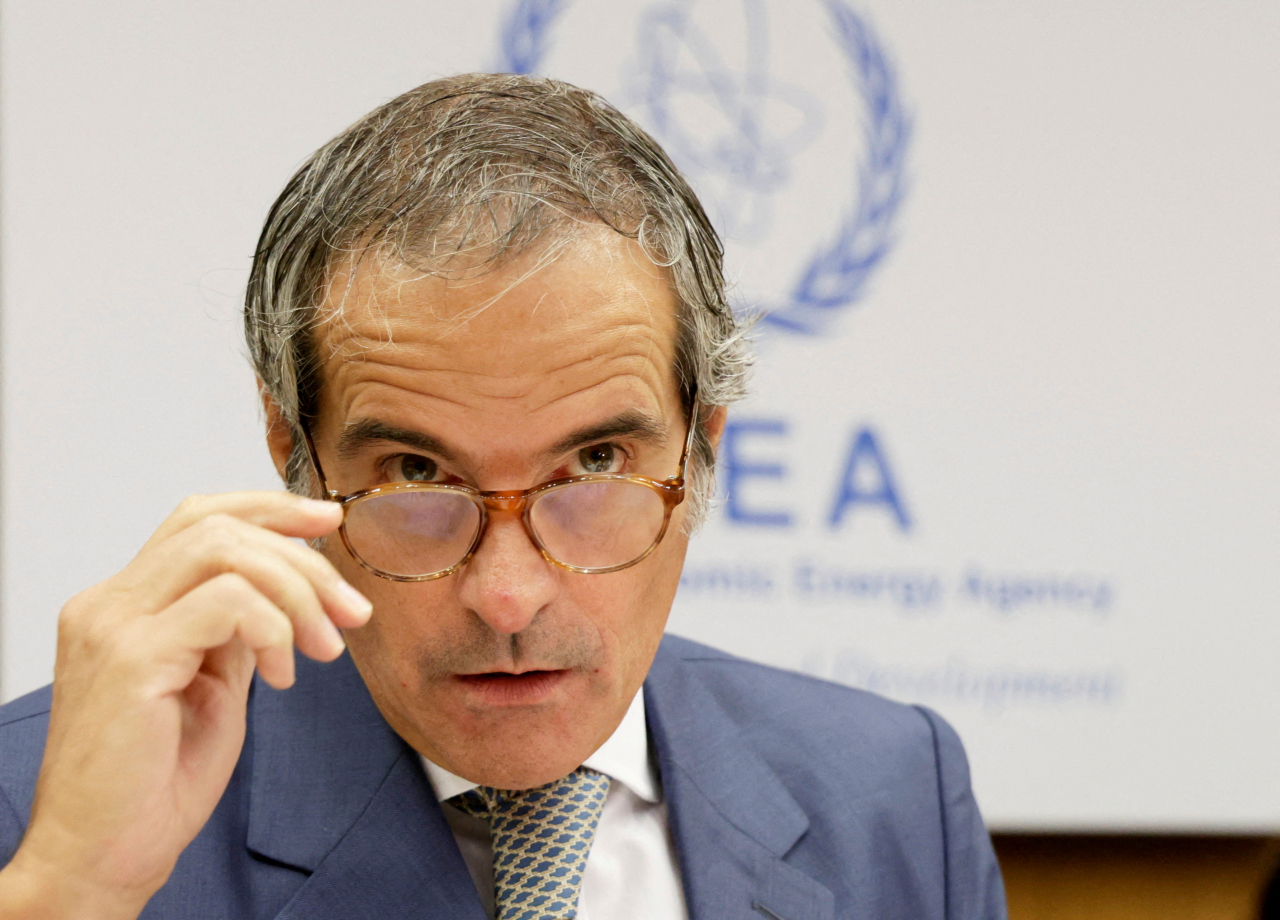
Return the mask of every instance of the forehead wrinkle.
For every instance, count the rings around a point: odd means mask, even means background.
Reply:
[[[649,381],[637,374],[624,374],[612,375],[606,379],[582,386],[569,392],[556,395],[534,406],[531,410],[531,414],[546,410],[566,400],[589,393],[593,391],[617,382],[633,379],[638,382],[640,391],[653,393],[656,403],[660,403],[659,394],[655,392]],[[658,404],[654,408],[661,408]]]
[[[650,321],[648,327],[656,333],[658,326],[653,305],[649,298],[638,286],[631,284],[631,288],[635,294],[644,305]],[[655,358],[654,352],[657,351],[661,356],[661,348],[655,335],[650,335],[646,337],[648,353],[644,357],[652,364],[658,364],[660,360]],[[674,341],[672,341],[672,354],[665,357],[671,377],[675,378],[675,370]],[[673,330],[670,337],[673,339],[679,334]]]
[[[588,245],[584,261],[554,258],[540,281],[527,261],[473,278],[446,280],[404,267],[388,266],[389,272],[363,270],[347,308],[317,331],[328,352],[326,388],[348,412],[356,412],[372,394],[374,403],[385,398],[368,392],[369,388],[389,387],[468,410],[489,399],[499,406],[524,399],[526,412],[539,412],[566,398],[565,387],[574,394],[612,380],[645,393],[640,402],[664,404],[674,383],[678,317],[667,273],[642,257],[633,245]],[[494,291],[501,291],[502,307],[492,310]]]
[[[568,358],[562,363],[548,369],[546,373],[557,373],[578,365],[589,365],[594,363],[638,361],[661,371],[661,362],[654,359],[655,350],[661,352],[661,346],[656,340],[659,332],[646,324],[638,323],[631,323],[619,327],[618,332],[619,336],[625,336],[627,348],[609,353],[596,352],[584,357]],[[641,330],[639,335],[627,335],[628,330]]]
[[[602,256],[610,265],[617,259],[611,248],[635,244],[602,223],[588,222],[569,235],[557,234],[494,264],[486,257],[481,257],[474,273],[465,269],[459,274],[452,274],[450,269],[415,266],[390,252],[376,249],[359,251],[333,266],[327,279],[325,301],[337,307],[329,311],[332,326],[357,324],[350,314],[364,306],[365,320],[390,332],[390,304],[420,310],[436,320],[447,320],[440,338],[450,338],[465,331],[470,324],[513,293],[557,264],[566,253],[577,250],[589,257]],[[610,301],[610,287],[602,281],[614,273],[605,271],[577,281],[582,288]],[[436,291],[426,298],[406,290],[422,282],[428,282]],[[544,291],[528,316],[535,315],[540,304],[553,290]],[[461,295],[464,303],[452,303]],[[333,296],[341,286],[341,297]],[[354,292],[356,302],[348,305]],[[594,284],[596,275],[603,280]],[[367,315],[379,311],[381,316]]]
[[[334,353],[331,360],[342,363],[381,363],[393,366],[418,367],[423,370],[436,370],[445,368],[426,368],[416,364],[411,365],[409,359],[398,361],[393,358],[379,357],[370,362],[368,355],[382,353],[392,354],[392,350],[413,354],[427,353],[421,358],[431,358],[431,352],[440,352],[446,355],[457,355],[461,349],[444,345],[437,339],[400,338],[392,340],[363,333],[349,327],[349,333],[338,337],[332,344]],[[644,342],[645,357],[649,356],[664,332],[649,323],[624,321],[611,324],[600,336],[610,341],[620,339]],[[608,349],[597,346],[590,357],[602,357]],[[494,350],[486,347],[483,351],[488,363],[492,363]],[[561,339],[571,341],[577,330],[569,330]],[[552,370],[575,363],[574,358]],[[639,347],[630,350],[639,356]],[[478,370],[471,373],[484,373]]]
[[[644,379],[647,368],[656,373],[655,384],[664,376],[664,368],[653,357],[658,347],[651,336],[645,336],[642,344],[640,336],[628,336],[630,348],[622,352],[607,349],[578,356],[569,356],[552,366],[515,374],[468,367],[422,367],[423,361],[405,353],[406,348],[415,352],[421,350],[410,345],[373,353],[366,351],[335,359],[334,383],[340,383],[346,371],[362,376],[346,386],[358,386],[363,382],[384,383],[425,395],[437,395],[435,388],[430,386],[430,379],[453,378],[445,382],[450,390],[463,386],[481,396],[502,399],[518,399],[528,397],[538,386],[552,383],[559,377],[580,367],[586,372],[596,368],[611,377],[623,375]],[[484,382],[505,382],[515,390],[509,393],[496,393],[493,387],[483,386]],[[409,375],[423,375],[430,392],[418,386],[407,385]],[[642,324],[632,324],[631,328],[648,329]],[[611,370],[611,365],[618,366],[618,370]]]
[[[533,305],[520,315],[503,319],[474,317],[465,321],[445,320],[431,314],[429,305],[423,304],[393,316],[379,310],[363,309],[356,315],[347,315],[342,323],[326,323],[321,332],[333,352],[352,347],[365,349],[407,343],[422,345],[435,344],[442,348],[467,350],[466,341],[459,343],[453,334],[471,332],[479,322],[499,325],[503,341],[511,339],[510,327],[533,319],[538,309],[549,300],[560,308],[559,315],[533,325],[532,334],[547,338],[563,338],[570,335],[614,336],[632,334],[637,330],[648,339],[673,331],[675,316],[668,323],[654,307],[651,297],[633,284],[627,284],[633,295],[623,300],[600,297],[599,302],[577,303],[581,298],[567,300],[559,290],[541,291]],[[389,336],[388,321],[395,321],[401,328],[395,336]],[[475,333],[483,338],[486,330],[478,329]]]
[[[531,391],[510,395],[477,393],[481,398],[503,404],[530,402],[524,414],[531,417],[572,399],[609,386],[622,386],[623,392],[630,394],[623,411],[630,409],[648,410],[643,414],[662,417],[661,396],[649,380],[638,374],[622,373],[588,383],[568,391],[541,395]],[[475,403],[440,392],[425,392],[379,380],[375,385],[380,389],[388,389],[408,392],[418,396],[425,396],[456,407],[464,412],[475,412],[478,408]],[[385,414],[385,410],[367,410],[358,408],[359,397],[366,395],[367,391],[357,391],[351,394],[357,398],[343,408],[344,415],[355,417],[377,417]],[[643,394],[652,394],[652,405],[647,407]],[[374,398],[374,405],[383,404],[383,400]],[[529,424],[539,424],[530,420]]]
[[[419,326],[434,320],[441,339],[454,338],[477,322],[485,322],[490,308],[561,260],[559,255],[548,262],[537,261],[533,267],[512,265],[517,277],[509,278],[510,271],[486,273],[477,278],[450,279],[391,263],[361,274],[354,284],[348,279],[342,299],[344,308],[322,330],[331,347],[336,347],[342,339],[369,339],[361,344],[387,344],[393,320]],[[531,308],[513,300],[513,309],[523,312],[525,320],[535,317],[548,297],[561,307],[564,317],[591,316],[598,310],[574,310],[577,301],[586,300],[625,310],[627,306],[640,306],[648,325],[656,329],[665,324],[657,314],[650,299],[643,294],[640,280],[618,270],[622,258],[610,247],[591,246],[589,251],[607,263],[596,270],[587,270],[571,276],[569,289],[562,279],[541,279],[543,288],[529,290],[529,298],[537,297]],[[627,248],[628,261],[669,295],[673,294],[665,273]],[[477,289],[473,295],[482,301],[481,305],[449,304],[460,296],[465,301],[472,297],[467,288],[502,285],[497,293]],[[575,290],[576,296],[566,299],[564,290]],[[377,331],[361,335],[360,326]],[[447,318],[440,310],[447,307]]]

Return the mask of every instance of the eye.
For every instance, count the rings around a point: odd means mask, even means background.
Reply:
[[[584,448],[579,451],[578,460],[583,470],[587,473],[598,473],[617,472],[614,468],[620,457],[620,452],[613,444],[603,443]]]
[[[426,482],[435,480],[439,472],[437,463],[432,459],[422,456],[404,454],[393,458],[388,465],[388,473],[391,479],[396,481],[417,482]]]

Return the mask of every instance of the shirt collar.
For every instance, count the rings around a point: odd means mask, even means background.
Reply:
[[[649,756],[644,700],[642,691],[637,691],[622,721],[612,735],[584,762],[584,766],[609,776],[613,780],[621,783],[643,800],[652,803],[660,802],[659,787],[654,767]],[[444,801],[476,787],[478,784],[449,772],[423,756],[421,760],[439,800]]]

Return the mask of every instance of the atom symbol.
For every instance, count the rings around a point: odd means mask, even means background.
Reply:
[[[671,154],[714,205],[716,224],[725,235],[747,244],[758,241],[772,224],[774,196],[792,181],[792,161],[821,133],[823,118],[821,103],[812,93],[770,74],[767,11],[763,0],[743,0],[741,7],[745,38],[742,65],[730,65],[707,32],[692,21],[689,3],[660,6],[646,11],[638,25],[638,57],[628,81],[634,95],[625,107],[644,113],[642,119],[662,137]]]

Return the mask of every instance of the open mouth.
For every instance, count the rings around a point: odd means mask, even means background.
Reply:
[[[569,670],[530,670],[517,674],[503,671],[455,675],[455,680],[491,704],[502,705],[525,704],[537,702],[549,695],[569,674]]]

